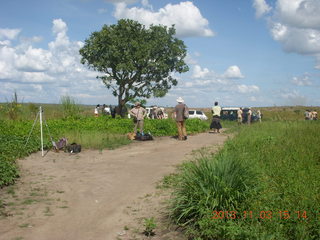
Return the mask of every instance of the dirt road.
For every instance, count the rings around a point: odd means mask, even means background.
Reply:
[[[195,136],[190,136],[187,141],[180,141],[167,137],[157,138],[153,141],[143,142],[137,142],[115,150],[85,150],[77,155],[73,155],[62,152],[58,153],[50,152],[42,158],[40,153],[33,154],[25,159],[18,161],[21,168],[21,177],[15,186],[0,190],[5,206],[3,212],[9,216],[0,218],[0,240],[110,240],[117,239],[119,232],[132,220],[125,212],[126,208],[140,197],[154,191],[156,184],[165,175],[175,171],[175,166],[183,161],[193,150],[212,145],[221,145],[228,137],[223,134],[215,134],[203,133]]]

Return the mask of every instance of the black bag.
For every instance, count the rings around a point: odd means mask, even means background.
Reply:
[[[81,152],[81,145],[79,144],[73,143],[71,144],[66,146],[66,151],[70,153],[77,153]]]
[[[153,140],[153,138],[151,134],[150,133],[146,133],[142,135],[143,134],[137,133],[136,138],[135,136],[135,140],[144,141]]]

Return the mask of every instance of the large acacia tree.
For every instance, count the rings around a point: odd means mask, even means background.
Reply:
[[[122,110],[127,102],[138,97],[149,98],[152,96],[157,97],[163,97],[171,87],[177,85],[177,80],[173,78],[173,72],[183,73],[190,70],[184,61],[186,54],[186,47],[183,41],[176,38],[174,27],[158,26],[152,25],[148,28],[136,21],[125,19],[120,19],[117,24],[111,25],[104,25],[100,31],[93,32],[80,50],[82,64],[85,64],[91,68],[104,74],[96,77],[101,79],[108,89],[111,89],[114,96],[118,97],[118,102],[119,112],[122,113]]]

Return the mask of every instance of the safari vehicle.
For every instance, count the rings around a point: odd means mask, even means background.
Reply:
[[[230,120],[232,121],[237,120],[237,111],[241,108],[237,107],[223,107],[221,110],[221,114],[220,118],[223,120]]]
[[[208,118],[202,111],[198,110],[189,110],[189,117],[190,119],[194,118],[198,118],[202,120],[207,120]]]
[[[237,111],[241,108],[239,107],[223,107],[221,111],[221,119],[224,120],[228,120],[233,121],[237,120]],[[243,123],[247,123],[247,114],[249,110],[249,108],[242,108],[243,113],[242,114],[242,121]],[[252,114],[251,121],[254,122],[259,120],[256,112],[254,111],[252,111]]]

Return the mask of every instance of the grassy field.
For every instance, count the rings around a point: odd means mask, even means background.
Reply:
[[[133,131],[133,123],[132,119],[112,118],[108,116],[92,117],[86,117],[81,115],[73,118],[69,117],[61,118],[49,119],[43,122],[44,144],[44,148],[48,149],[52,148],[52,140],[57,141],[63,137],[67,138],[70,144],[74,142],[82,145],[82,148],[93,149],[112,149],[132,142],[127,139],[126,133]],[[14,161],[19,158],[24,157],[40,149],[40,132],[39,121],[27,120],[0,120],[0,186],[12,184],[15,180],[19,173]],[[174,119],[152,120],[146,119],[144,128],[145,132],[149,132],[154,136],[175,136],[177,131]],[[210,123],[196,119],[189,119],[187,123],[188,134],[193,134],[207,130]]]
[[[217,239],[257,239],[268,240],[320,239],[320,189],[318,185],[320,181],[320,147],[320,121],[304,121],[304,113],[306,109],[320,111],[319,107],[295,106],[297,107],[280,107],[260,108],[263,115],[262,123],[238,126],[236,122],[223,121],[221,125],[234,135],[217,154],[213,155],[209,152],[203,151],[192,162],[187,162],[180,167],[177,175],[169,178],[173,192],[171,208],[172,218],[175,222],[183,227],[187,235],[192,239],[202,240]],[[78,105],[69,98],[59,105],[49,104],[41,104],[44,110],[44,115],[51,134],[45,129],[45,148],[52,147],[50,135],[56,140],[66,136],[70,142],[80,143],[84,148],[103,149],[112,149],[129,143],[125,135],[133,129],[132,120],[107,117],[103,116],[96,118],[92,116],[93,106]],[[31,103],[22,104],[13,102],[0,104],[0,186],[13,184],[19,173],[14,161],[40,149],[39,129],[32,132],[29,143],[25,145],[27,137],[31,129],[40,105]],[[176,127],[173,119],[166,120],[145,120],[145,132],[149,131],[155,136],[176,136]],[[187,120],[188,135],[208,130],[211,118],[210,108],[202,109],[209,117],[209,121]]]
[[[320,178],[320,147],[320,123],[316,121],[268,121],[261,124],[254,124],[250,126],[242,126],[233,131],[237,135],[225,144],[223,149],[217,155],[204,154],[199,158],[182,166],[180,172],[173,182],[172,216],[176,223],[183,226],[192,239],[275,239],[279,240],[296,239],[320,239],[320,190],[319,186]]]

